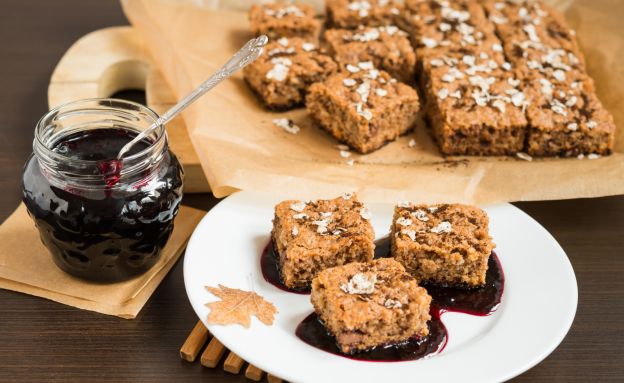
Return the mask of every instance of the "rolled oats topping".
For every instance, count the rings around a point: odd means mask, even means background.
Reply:
[[[269,8],[265,8],[265,13],[269,16],[274,17],[279,19],[288,16],[303,17],[307,16],[301,10],[300,8],[294,5],[288,5],[277,9],[277,10]]]
[[[305,201],[299,201],[290,205],[290,209],[300,213],[301,212],[303,212],[307,205]]]
[[[272,69],[266,73],[266,79],[273,79],[277,81],[283,81],[287,78],[290,66],[292,65],[292,61],[290,59],[283,57],[276,57],[271,59],[271,61],[274,65]]]
[[[375,285],[377,282],[377,276],[373,274],[369,276],[364,273],[357,273],[346,283],[340,284],[340,289],[346,293],[351,294],[355,294],[362,295],[372,294],[375,290]]]
[[[360,215],[363,219],[367,220],[370,220],[372,217],[372,215],[369,209],[364,207],[360,209]]]
[[[401,308],[402,307],[402,303],[398,300],[397,300],[389,298],[384,302],[384,307],[388,308],[389,309]]]
[[[415,230],[407,229],[402,229],[400,233],[405,235],[409,237],[412,241],[415,241],[416,239],[416,232]]]
[[[446,221],[442,221],[436,226],[430,229],[431,232],[436,234],[445,233],[450,233],[452,230],[452,226],[450,222]]]
[[[428,213],[421,209],[419,209],[411,213],[412,216],[421,221],[425,222],[429,221]]]

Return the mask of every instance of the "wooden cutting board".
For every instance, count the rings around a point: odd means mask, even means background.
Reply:
[[[163,113],[177,101],[162,75],[152,65],[139,35],[129,26],[106,28],[89,33],[74,43],[66,52],[57,65],[51,77],[48,89],[48,103],[50,108],[78,99],[108,97],[121,90],[136,89],[144,89],[148,106],[158,113]],[[185,181],[184,192],[189,193],[209,192],[210,188],[191,142],[183,119],[179,116],[166,126],[171,147],[185,168]]]

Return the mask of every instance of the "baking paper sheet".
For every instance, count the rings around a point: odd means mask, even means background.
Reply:
[[[264,109],[242,80],[242,74],[238,73],[183,112],[190,135],[214,194],[220,198],[239,189],[303,198],[331,197],[346,191],[357,191],[364,200],[372,202],[394,202],[407,199],[422,202],[448,202],[489,203],[504,201],[539,200],[605,196],[624,193],[624,135],[621,128],[617,130],[615,154],[598,159],[536,159],[531,162],[509,157],[442,157],[424,126],[419,126],[413,132],[371,154],[343,158],[336,147],[339,143],[311,122],[304,109],[283,113],[271,113]],[[220,1],[121,0],[129,21],[139,30],[152,57],[179,99],[217,70],[250,37],[247,14],[250,1]],[[613,0],[575,1],[555,1],[577,33],[586,55],[589,71],[595,80],[599,97],[615,117],[616,125],[624,127],[624,114],[621,103],[624,93],[624,30],[618,23],[624,19],[624,2]],[[290,134],[273,125],[273,118],[290,118],[302,128],[299,134]],[[407,145],[413,138],[417,144],[414,148]],[[346,164],[349,159],[355,160],[353,167]]]

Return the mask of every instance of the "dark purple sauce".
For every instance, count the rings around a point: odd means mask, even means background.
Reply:
[[[430,333],[427,337],[410,340],[398,345],[391,345],[349,355],[342,353],[336,344],[335,339],[325,328],[316,313],[312,313],[299,324],[296,330],[296,335],[303,341],[312,346],[328,352],[355,360],[393,362],[416,360],[442,351],[448,340],[448,333],[441,319],[442,314],[450,311],[479,316],[487,316],[496,310],[500,304],[504,288],[504,275],[502,267],[497,255],[493,252],[489,258],[485,286],[474,289],[453,287],[431,284],[421,284],[433,298],[430,313],[432,318],[429,324]],[[283,290],[300,293],[310,293],[301,291],[294,291],[285,287],[280,280],[276,254],[270,242],[264,250],[261,261],[263,276],[270,283]],[[386,237],[376,241],[375,252],[375,258],[390,257],[390,239]]]
[[[40,233],[41,240],[51,253],[54,261],[63,270],[73,275],[95,281],[120,281],[144,272],[155,264],[173,229],[173,224],[182,196],[182,169],[175,155],[167,150],[158,166],[141,175],[137,181],[125,188],[118,187],[120,166],[115,158],[121,147],[134,138],[136,133],[121,129],[98,129],[71,134],[65,137],[51,149],[56,152],[72,159],[98,161],[98,166],[91,170],[94,175],[102,175],[105,187],[97,190],[57,186],[42,172],[36,157],[32,155],[24,169],[22,182],[23,200]],[[132,155],[148,147],[151,142],[145,141],[137,144],[128,155]]]
[[[448,336],[446,328],[442,322],[440,316],[440,312],[432,308],[431,313],[432,319],[428,322],[429,330],[429,335],[421,338],[413,338],[400,344],[385,346],[381,346],[367,351],[350,354],[346,354],[342,353],[336,344],[335,338],[329,334],[322,323],[319,319],[316,313],[312,313],[299,324],[296,330],[296,336],[309,345],[327,352],[351,359],[362,361],[395,362],[416,360],[431,355],[435,355],[443,350],[448,340]]]
[[[262,273],[265,280],[279,289],[289,292],[299,294],[306,295],[310,295],[311,288],[309,287],[298,289],[292,289],[285,286],[282,282],[279,269],[278,256],[272,241],[270,241],[265,247],[262,253],[260,261]]]
[[[481,287],[472,289],[451,287],[425,283],[421,284],[433,298],[432,304],[437,306],[442,313],[449,311],[462,313],[479,316],[485,316],[489,315],[497,309],[500,303],[504,289],[504,275],[503,270],[497,255],[493,252],[489,258],[485,285]]]

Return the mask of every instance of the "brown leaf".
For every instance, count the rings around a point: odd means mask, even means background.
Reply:
[[[208,317],[208,323],[225,325],[237,323],[249,328],[251,315],[255,315],[261,322],[268,325],[272,325],[277,310],[275,306],[256,293],[237,289],[229,288],[219,284],[218,288],[206,286],[206,289],[216,296],[222,299],[219,301],[211,302],[206,304],[211,310]]]

